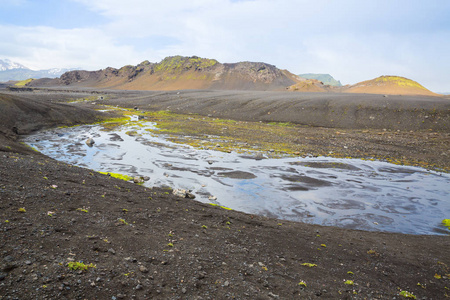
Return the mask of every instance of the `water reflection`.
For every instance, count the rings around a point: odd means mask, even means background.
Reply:
[[[326,158],[294,158],[264,159],[254,153],[241,154],[220,152],[212,150],[197,150],[191,147],[175,144],[158,135],[153,135],[144,129],[154,126],[150,123],[142,123],[138,126],[116,128],[113,132],[103,131],[101,125],[76,127],[39,132],[26,138],[25,142],[47,155],[61,161],[99,171],[148,176],[152,179],[145,184],[152,186],[167,186],[192,190],[198,201],[211,202],[249,213],[297,221],[365,230],[375,230],[419,234],[447,234],[448,230],[440,224],[443,219],[449,218],[450,208],[449,190],[450,176],[412,167],[402,167],[380,162]],[[90,137],[96,141],[91,148],[85,142]]]

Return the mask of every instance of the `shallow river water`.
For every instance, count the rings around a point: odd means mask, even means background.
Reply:
[[[399,166],[382,162],[351,159],[320,158],[263,158],[257,153],[225,153],[213,150],[202,150],[170,142],[162,135],[153,135],[145,130],[155,125],[146,121],[116,128],[112,131],[104,131],[102,125],[87,125],[38,132],[25,138],[26,143],[53,158],[71,164],[90,168],[94,170],[132,175],[149,176],[150,180],[146,182],[146,186],[167,186],[192,190],[198,201],[217,204],[241,211],[288,220],[366,230],[397,232],[415,234],[449,234],[448,230],[441,224],[442,220],[450,217],[450,175],[427,171],[420,168]],[[96,143],[89,148],[85,141],[92,137]]]

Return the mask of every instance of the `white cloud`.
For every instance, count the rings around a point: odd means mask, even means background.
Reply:
[[[17,61],[33,69],[42,69],[56,67],[79,67],[88,69],[103,68],[112,64],[118,67],[134,60],[135,57],[140,55],[130,46],[121,46],[115,45],[112,38],[104,35],[103,31],[96,29],[58,29],[47,27],[32,27],[0,26],[0,46],[3,55],[14,61]]]
[[[146,59],[156,62],[169,55],[195,55],[217,59],[222,62],[253,61],[263,61],[296,73],[311,72],[327,72],[346,83],[354,83],[386,74],[394,74],[412,78],[435,90],[450,89],[449,82],[445,88],[432,87],[445,73],[443,65],[449,65],[450,42],[448,38],[450,31],[449,21],[443,17],[450,7],[446,1],[430,4],[419,1],[371,1],[349,0],[344,1],[268,0],[239,1],[223,0],[169,0],[165,1],[149,0],[72,0],[80,3],[100,16],[103,23],[91,28],[75,28],[65,30],[47,27],[24,27],[0,26],[0,55],[36,68],[57,66],[61,67],[104,68],[108,66],[119,67],[126,64],[136,64]],[[429,74],[438,74],[434,78]]]

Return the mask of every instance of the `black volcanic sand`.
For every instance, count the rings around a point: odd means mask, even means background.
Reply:
[[[421,299],[444,299],[450,295],[450,236],[420,236],[350,230],[276,220],[242,213],[172,196],[169,190],[156,188],[150,189],[91,171],[61,163],[33,151],[16,142],[18,135],[42,128],[96,121],[106,117],[89,109],[93,101],[71,105],[56,103],[83,97],[100,102],[143,109],[168,109],[185,113],[213,114],[222,117],[268,121],[296,122],[294,111],[283,98],[284,92],[259,99],[263,93],[220,92],[191,92],[151,93],[102,91],[102,94],[38,91],[30,93],[11,93],[0,96],[0,299],[274,299],[400,299],[409,292]],[[365,112],[363,106],[374,106],[373,95],[353,95],[345,102],[345,95],[319,97],[311,94],[296,97],[317,97],[317,114],[330,105],[348,107],[347,114],[354,110],[356,120],[362,120],[378,109],[390,122],[380,126],[378,121],[373,127],[391,130],[412,131],[420,136],[429,130],[448,140],[448,100],[437,98],[421,99],[389,96],[389,107],[368,108]],[[68,262],[80,262],[93,266],[84,271],[69,269]],[[405,118],[404,115],[423,115],[424,122]],[[366,121],[350,127],[372,129]],[[425,139],[418,147],[433,147],[433,143]],[[312,99],[306,109],[314,113]],[[198,99],[197,105],[184,95]],[[394,155],[409,154],[398,149]],[[316,120],[319,125],[332,120]],[[441,161],[448,166],[448,155]]]

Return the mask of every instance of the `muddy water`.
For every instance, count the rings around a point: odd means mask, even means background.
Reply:
[[[45,154],[58,160],[96,170],[130,175],[150,176],[147,186],[167,186],[192,190],[198,201],[217,204],[241,211],[288,220],[366,230],[397,232],[415,234],[448,234],[448,230],[440,224],[443,219],[450,217],[450,175],[431,172],[419,168],[398,166],[382,162],[326,158],[294,158],[290,157],[274,159],[263,158],[259,153],[227,153],[211,150],[200,150],[170,142],[161,135],[154,135],[145,130],[155,125],[148,122],[141,122],[118,127],[111,131],[105,131],[101,125],[83,126],[39,132],[26,138],[25,142]],[[91,148],[84,143],[88,138],[93,138],[95,143]]]

